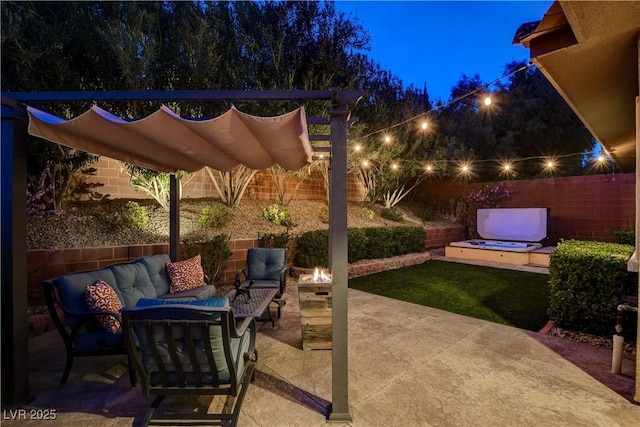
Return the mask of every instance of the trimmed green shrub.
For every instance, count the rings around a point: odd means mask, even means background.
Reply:
[[[138,203],[134,201],[128,201],[127,203],[118,207],[118,208],[107,214],[100,215],[101,218],[108,227],[113,230],[118,230],[126,228],[139,228],[143,230],[147,229],[149,219],[146,209]]]
[[[612,235],[614,243],[630,245],[635,246],[635,235],[634,231],[625,231],[619,230],[621,231],[612,231]]]
[[[438,216],[436,212],[432,207],[428,206],[423,206],[418,210],[418,214],[419,218],[424,222],[427,222],[436,220]]]
[[[216,202],[203,208],[201,215],[199,218],[199,224],[204,227],[222,228],[233,219],[233,212],[229,207],[221,203]]]
[[[225,263],[233,253],[229,247],[230,235],[225,234],[221,234],[215,236],[208,241],[200,242],[184,239],[183,244],[184,250],[183,255],[183,259],[187,259],[200,254],[204,272],[209,278],[212,284],[221,281],[224,271]]]
[[[422,227],[398,227],[349,228],[347,232],[348,244],[348,262],[352,263],[364,259],[373,259],[384,258],[418,252],[424,252],[425,248],[426,232]],[[302,234],[297,240],[295,248],[295,265],[302,267],[309,268],[328,265],[328,230],[315,230]]]
[[[401,210],[399,208],[395,207],[390,207],[392,208],[382,208],[380,214],[381,217],[395,222],[401,222],[403,219],[403,214]]]
[[[318,215],[320,219],[321,222],[325,223],[329,223],[329,206],[325,205],[321,205],[319,209],[319,211]]]
[[[549,315],[559,326],[595,334],[609,335],[615,332],[616,308],[620,301],[621,289],[631,283],[637,283],[637,274],[626,271],[627,262],[634,250],[634,246],[609,243],[570,240],[561,242],[551,254],[549,271],[550,299]]]
[[[318,266],[328,266],[328,230],[314,230],[301,234],[296,241],[295,258],[295,265],[300,267],[311,268]]]

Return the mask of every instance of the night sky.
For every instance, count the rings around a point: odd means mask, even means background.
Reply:
[[[406,88],[412,83],[421,90],[425,83],[431,100],[448,100],[451,88],[457,83],[463,73],[470,76],[477,73],[486,84],[504,75],[504,65],[513,60],[529,60],[529,51],[520,45],[512,46],[512,40],[517,29],[522,23],[540,20],[553,2],[546,1],[336,1],[336,9],[359,18],[363,26],[368,29],[372,37],[371,48],[367,55],[400,78]]]

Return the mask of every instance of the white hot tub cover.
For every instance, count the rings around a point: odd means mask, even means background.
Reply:
[[[548,208],[493,208],[489,209],[477,209],[477,229],[478,233],[483,239],[522,242],[540,242],[548,237]]]
[[[67,120],[31,107],[27,108],[29,116],[29,133],[56,143],[98,155],[105,156],[143,167],[173,174],[180,170],[194,172],[206,166],[223,171],[227,171],[241,164],[253,169],[265,169],[277,163],[285,169],[296,170],[311,162],[312,150],[309,140],[304,106],[277,117],[259,117],[240,112],[233,107],[221,116],[207,120],[186,120],[163,105],[159,110],[141,120],[127,121],[95,106],[77,117]]]

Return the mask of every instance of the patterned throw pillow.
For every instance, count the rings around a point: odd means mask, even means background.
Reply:
[[[112,287],[105,281],[99,279],[92,285],[87,286],[85,290],[85,299],[88,309],[92,311],[106,311],[119,312],[122,307],[120,300]],[[101,315],[96,317],[98,321],[106,331],[116,335],[120,328],[120,322],[115,316],[109,315]]]
[[[170,293],[176,293],[200,287],[205,285],[204,280],[204,272],[201,263],[201,255],[197,255],[194,257],[186,260],[173,263],[169,262],[164,263],[170,280]]]

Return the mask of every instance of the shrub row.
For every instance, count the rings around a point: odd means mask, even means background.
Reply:
[[[376,259],[383,258],[425,251],[426,231],[421,227],[398,227],[349,228],[347,232],[348,244],[348,262],[352,263],[364,259]],[[297,238],[295,253],[295,265],[306,268],[312,268],[316,266],[328,266],[328,245],[329,235],[328,230],[314,230],[302,234]]]
[[[559,326],[595,334],[609,335],[615,333],[616,309],[623,289],[637,289],[637,275],[627,271],[627,262],[634,250],[634,246],[611,243],[569,240],[561,242],[551,254],[549,271],[550,299],[549,315]]]

